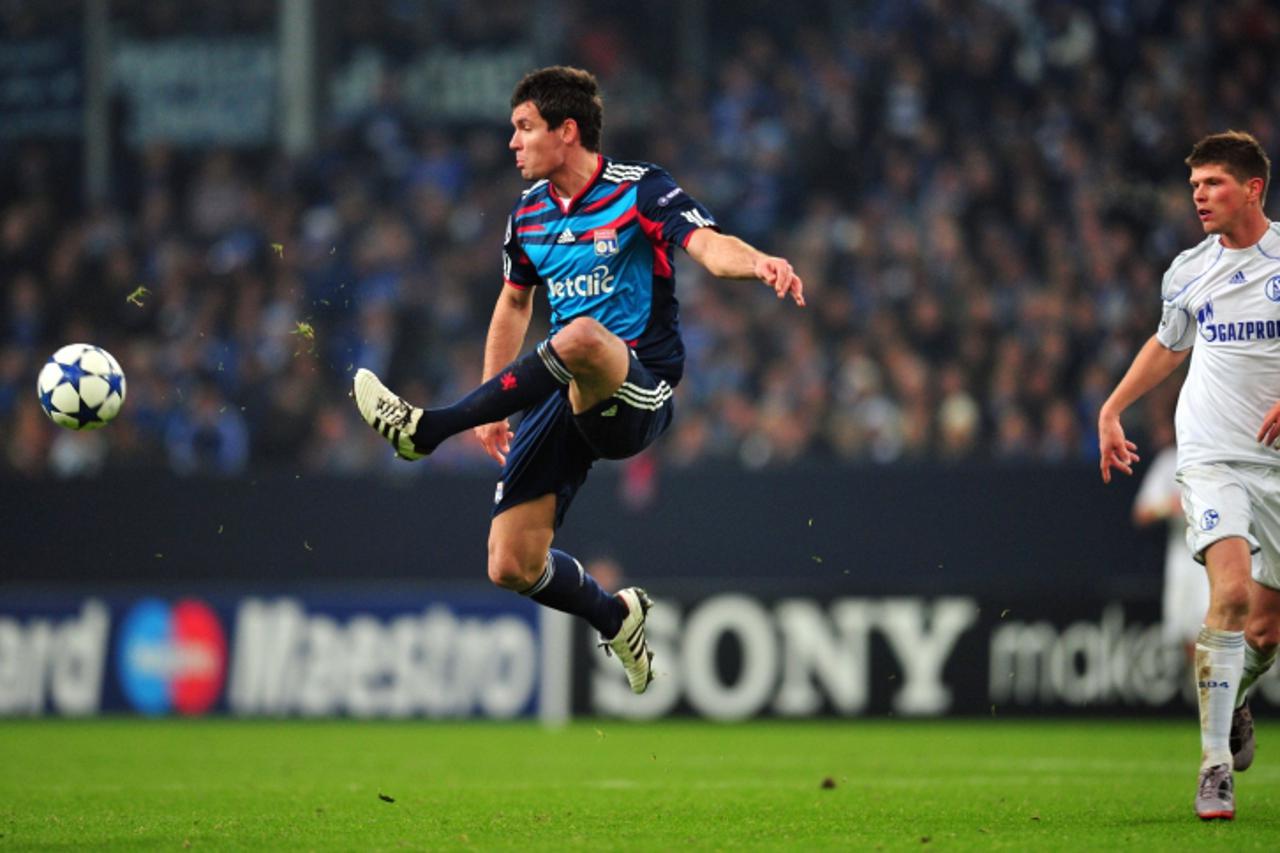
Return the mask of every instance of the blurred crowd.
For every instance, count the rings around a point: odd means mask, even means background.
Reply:
[[[692,466],[713,462],[756,468],[798,461],[879,464],[917,461],[1074,463],[1094,459],[1096,410],[1158,320],[1160,275],[1177,252],[1200,241],[1182,160],[1197,137],[1229,127],[1251,131],[1278,156],[1280,10],[1261,0],[1170,4],[1139,0],[910,2],[823,5],[807,22],[778,22],[769,3],[705,3],[706,54],[672,60],[674,5],[567,4],[559,14],[560,60],[597,72],[606,94],[605,153],[660,163],[716,214],[725,230],[791,260],[805,281],[809,307],[800,311],[751,282],[713,280],[681,254],[677,290],[689,359],[672,430],[639,465]],[[512,165],[505,103],[487,121],[444,125],[414,112],[389,72],[373,105],[352,115],[327,115],[316,150],[298,157],[271,150],[118,147],[109,201],[87,207],[66,187],[67,152],[35,141],[0,144],[0,471],[35,477],[86,474],[108,466],[164,466],[182,474],[236,475],[251,466],[345,474],[491,466],[468,435],[454,440],[418,467],[394,463],[384,442],[361,424],[346,392],[355,367],[370,367],[407,398],[424,405],[448,403],[479,381],[485,330],[501,285],[500,247],[506,214],[523,186]],[[33,385],[40,365],[60,344],[92,341],[112,351],[127,371],[129,398],[109,430],[79,435],[55,428],[39,411]],[[334,23],[347,37],[413,50],[404,3],[357,4]],[[531,11],[479,18],[445,3],[458,44],[519,37]],[[545,302],[527,342],[545,333]],[[1141,436],[1147,411],[1135,411],[1132,429]]]

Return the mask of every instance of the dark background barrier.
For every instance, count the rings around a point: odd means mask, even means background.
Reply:
[[[602,466],[579,495],[556,542],[585,561],[606,556],[621,565],[628,580],[689,595],[744,588],[765,593],[854,594],[1016,594],[1017,598],[1159,601],[1164,531],[1136,531],[1128,518],[1136,481],[1101,485],[1094,467],[944,467],[924,465],[886,468],[801,468],[745,474],[740,471],[665,472],[640,495],[615,466]],[[177,479],[169,475],[132,472],[86,481],[5,481],[0,487],[5,534],[0,542],[0,583],[68,586],[90,590],[120,584],[220,584],[279,588],[310,582],[414,581],[485,582],[485,546],[493,481],[489,476],[427,471],[405,482],[268,475],[244,480]]]
[[[1128,515],[1136,483],[1127,479],[1104,488],[1090,467],[983,467],[801,468],[745,474],[739,471],[664,472],[656,482],[638,482],[624,467],[603,466],[579,497],[558,542],[596,570],[610,560],[621,581],[645,584],[658,601],[649,626],[662,677],[644,697],[633,697],[585,624],[522,641],[568,690],[556,706],[573,714],[651,717],[682,713],[728,719],[764,715],[1184,714],[1191,700],[1181,650],[1161,637],[1159,618],[1164,532],[1133,529]],[[166,631],[137,628],[139,609],[151,608],[168,620],[184,606],[222,627],[228,662],[261,670],[254,684],[328,684],[333,713],[459,713],[430,705],[363,711],[347,664],[376,686],[411,684],[388,661],[400,660],[396,622],[407,618],[427,636],[432,602],[459,602],[481,593],[497,611],[529,603],[486,585],[484,561],[491,478],[422,468],[408,480],[320,479],[274,474],[251,480],[183,479],[139,472],[87,481],[8,481],[0,504],[7,530],[0,546],[0,614],[9,633],[0,655],[20,664],[37,648],[53,656],[10,684],[12,710],[61,708],[32,686],[69,669],[56,650],[115,649],[100,683],[102,708],[121,708],[129,678],[165,685],[186,655],[169,646]],[[211,708],[239,713],[302,713],[315,696],[284,689],[276,705],[213,697]],[[134,636],[154,644],[133,668],[120,664],[121,645]],[[445,632],[412,653],[430,661],[446,653]],[[1262,693],[1273,703],[1280,691],[1273,678]],[[276,646],[292,630],[288,654]]]

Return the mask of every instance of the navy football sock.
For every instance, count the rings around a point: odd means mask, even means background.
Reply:
[[[542,577],[531,588],[523,593],[542,605],[585,618],[605,639],[616,636],[628,611],[626,605],[605,591],[582,567],[574,557],[556,549],[550,549]]]
[[[464,430],[503,419],[546,397],[551,392],[568,384],[573,378],[548,341],[540,343],[535,350],[515,360],[497,374],[457,402],[445,407],[429,409],[425,411],[414,433],[413,442],[418,451],[429,453],[445,439]]]

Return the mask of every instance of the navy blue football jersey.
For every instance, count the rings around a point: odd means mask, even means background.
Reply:
[[[577,317],[590,316],[629,344],[645,366],[674,386],[683,372],[684,351],[679,332],[678,304],[674,291],[674,249],[685,246],[695,229],[717,226],[709,211],[680,188],[666,171],[650,163],[617,161],[601,156],[596,173],[582,191],[565,205],[555,197],[549,181],[538,181],[522,195],[509,217],[504,248],[504,279],[515,288],[544,287],[551,307],[551,335]]]

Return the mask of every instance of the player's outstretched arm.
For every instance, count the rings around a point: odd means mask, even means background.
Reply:
[[[722,234],[710,228],[699,228],[690,237],[685,247],[689,254],[713,275],[723,278],[757,279],[774,289],[779,299],[789,296],[799,306],[804,306],[803,282],[786,259],[765,254],[736,237]]]
[[[1110,482],[1112,468],[1132,476],[1132,465],[1140,460],[1136,444],[1125,437],[1120,417],[1124,410],[1175,370],[1189,354],[1189,350],[1177,351],[1168,349],[1153,335],[1138,353],[1130,367],[1100,410],[1098,424],[1101,478],[1105,484]]]

